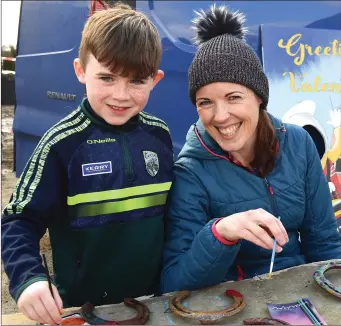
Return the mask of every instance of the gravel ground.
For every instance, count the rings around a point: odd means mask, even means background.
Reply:
[[[13,137],[12,128],[14,112],[14,106],[1,106],[1,148],[2,152],[1,177],[2,205],[2,211],[9,200],[17,180],[13,171]],[[1,303],[2,310],[2,314],[8,314],[18,312],[14,301],[9,294],[8,289],[9,282],[3,268],[3,264],[1,264],[1,279],[2,305]],[[48,234],[45,234],[41,241],[41,252],[45,253],[50,271],[52,271],[52,254]]]

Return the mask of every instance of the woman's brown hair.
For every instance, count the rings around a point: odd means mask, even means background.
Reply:
[[[276,135],[276,131],[266,111],[261,109],[259,114],[259,118],[257,128],[257,135],[255,147],[255,156],[251,164],[252,167],[257,169],[259,174],[262,178],[266,177],[274,168],[277,154],[277,145],[278,141]]]

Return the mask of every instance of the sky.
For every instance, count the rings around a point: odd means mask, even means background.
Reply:
[[[2,34],[1,41],[2,45],[12,45],[16,46],[17,42],[18,24],[19,20],[20,10],[21,1],[3,0],[1,3],[1,25],[2,23],[1,30]]]

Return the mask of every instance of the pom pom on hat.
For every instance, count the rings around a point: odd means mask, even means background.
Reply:
[[[204,10],[196,11],[197,17],[192,21],[193,23],[192,29],[195,31],[196,35],[194,39],[195,44],[199,45],[215,37],[225,34],[229,34],[238,38],[244,39],[247,32],[247,28],[243,26],[246,20],[244,14],[237,11],[233,11],[229,10],[227,6],[223,5],[218,8],[214,3],[207,12],[203,11]]]

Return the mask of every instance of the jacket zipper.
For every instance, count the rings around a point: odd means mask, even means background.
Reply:
[[[128,143],[126,134],[124,134],[123,137],[123,143],[122,141],[123,147],[124,156],[125,166],[125,174],[127,178],[130,182],[134,180],[134,174],[132,162],[131,154],[128,147]]]
[[[274,192],[272,187],[268,181],[267,178],[262,179],[264,180],[265,184],[270,195],[270,200],[272,209],[277,218],[280,216],[278,207],[274,196]],[[221,155],[215,153],[208,148],[203,141],[200,136],[198,131],[195,126],[194,132],[195,131],[197,137],[204,148],[211,154],[215,156],[223,159],[230,162],[231,161],[227,158]],[[250,173],[255,174],[254,171],[251,170],[245,167]],[[285,130],[286,129],[282,130],[285,131]]]
[[[270,201],[272,209],[274,213],[277,218],[280,216],[278,206],[276,200],[274,196],[274,192],[272,187],[268,181],[267,178],[262,179],[264,180],[265,184],[270,195]],[[208,152],[214,156],[218,157],[230,162],[230,160],[224,156],[215,153],[208,148],[202,140],[196,127],[194,129],[196,135],[198,139],[202,145]],[[243,280],[245,275],[241,266],[237,264],[236,268],[237,268],[238,281]],[[250,170],[251,169],[246,168],[250,173],[255,174],[255,172]],[[286,132],[286,130],[284,126],[281,129],[281,131]]]
[[[264,178],[264,181],[268,191],[270,195],[270,201],[271,205],[274,215],[278,218],[280,215],[278,207],[276,200],[276,198],[274,196],[274,192],[272,187],[268,181],[267,178]]]

